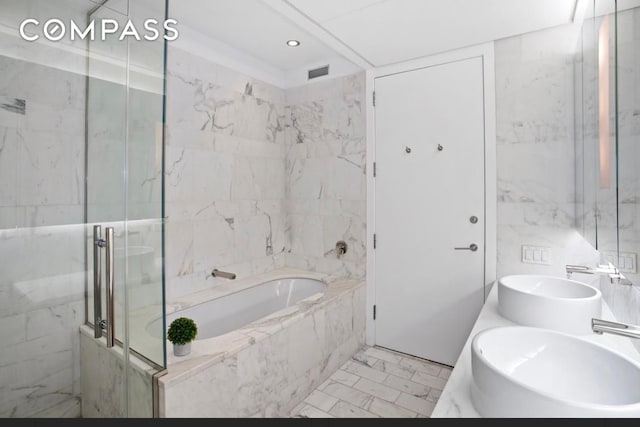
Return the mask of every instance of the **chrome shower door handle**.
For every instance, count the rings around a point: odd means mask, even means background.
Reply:
[[[466,247],[457,247],[453,249],[458,250],[468,250],[474,252],[476,252],[478,249],[478,245],[474,243]]]
[[[106,325],[107,333],[107,348],[113,347],[115,340],[114,315],[115,315],[114,292],[115,285],[114,266],[114,231],[113,227],[107,227],[105,230],[106,234],[105,238],[106,256],[106,283],[107,313]]]
[[[101,238],[101,225],[94,225],[93,230],[93,277],[94,293],[93,297],[94,301],[94,338],[100,338],[102,335],[102,328],[99,326],[102,319],[102,309],[101,294],[102,290],[101,281],[101,256],[100,252],[104,241]]]

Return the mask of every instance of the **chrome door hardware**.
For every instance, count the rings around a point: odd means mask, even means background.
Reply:
[[[106,237],[102,240],[101,233],[101,226],[95,225],[93,231],[94,246],[93,247],[94,293],[94,337],[99,339],[102,335],[102,330],[106,328],[107,336],[107,348],[113,347],[115,342],[115,329],[114,325],[115,307],[114,291],[115,287],[114,262],[114,230],[111,226],[105,229]],[[107,314],[106,319],[102,319],[102,305],[101,294],[102,290],[101,281],[101,256],[100,249],[106,248],[106,282]]]
[[[114,320],[115,314],[115,298],[114,294],[115,286],[114,263],[114,227],[108,227],[105,229],[106,251],[106,283],[107,311],[107,348],[113,347],[115,340],[115,324]]]
[[[473,224],[477,224],[478,222],[478,217],[474,216],[471,216],[470,218],[470,222]]]
[[[444,149],[444,147],[440,144],[439,143],[437,147],[438,151],[443,151]]]
[[[413,151],[412,150],[410,147],[406,146],[405,149],[406,153],[409,154]]]
[[[100,338],[102,335],[102,331],[99,325],[101,321],[102,314],[101,285],[101,256],[100,249],[104,246],[105,242],[101,237],[101,225],[95,225],[93,229],[93,266],[94,288],[94,338]]]
[[[468,250],[474,252],[476,252],[478,249],[478,245],[474,243],[475,244],[472,244],[468,247],[456,247],[455,250]]]

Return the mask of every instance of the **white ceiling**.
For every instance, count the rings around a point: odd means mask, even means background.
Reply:
[[[284,71],[300,68],[312,63],[337,56],[334,51],[308,32],[267,5],[265,0],[170,0],[169,16],[179,21],[179,27],[188,27],[211,38],[215,39]],[[290,39],[298,39],[302,45],[295,48],[288,47],[285,42]]]
[[[325,60],[342,55],[361,67],[366,68],[390,64],[551,27],[571,23],[578,0],[303,0],[170,0],[170,16],[178,20],[181,26],[194,30],[285,72],[314,66]],[[284,45],[287,39],[299,39],[303,44],[294,50]]]
[[[306,69],[331,63],[332,70],[340,69],[345,73],[361,68],[377,67],[489,41],[570,23],[577,3],[592,5],[592,0],[169,0],[169,16],[178,20],[184,46],[200,36],[202,45],[198,48],[216,60],[216,53],[221,53],[238,70],[281,86],[306,83]],[[66,16],[81,15],[101,0],[0,0],[3,5],[14,11],[10,15],[56,15],[55,11],[63,11]],[[146,10],[164,5],[164,0],[128,0]],[[109,0],[107,7],[117,10],[126,8],[126,0]],[[618,0],[619,8],[638,7],[640,0]],[[286,47],[287,39],[299,39],[303,44],[297,48]],[[0,23],[7,21],[17,22],[17,16],[1,16]],[[615,0],[599,0],[599,6],[613,5]]]
[[[555,26],[571,23],[577,0],[348,0],[285,0],[291,5],[316,22],[374,66],[390,64],[449,50]]]

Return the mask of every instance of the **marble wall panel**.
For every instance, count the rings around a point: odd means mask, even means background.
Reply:
[[[209,274],[213,268],[234,272],[240,277],[259,273],[284,265],[284,254],[287,249],[285,198],[284,91],[176,48],[168,50],[166,167],[167,257],[167,295],[169,300],[222,283],[226,279],[212,278]]]
[[[286,132],[286,173],[287,225],[291,251],[287,253],[287,265],[298,268],[346,277],[364,277],[366,265],[366,158],[365,89],[364,72],[353,75],[286,90],[287,113]],[[338,259],[335,247],[338,240],[344,240],[349,246],[348,253]]]
[[[638,143],[640,139],[640,52],[637,47],[640,42],[640,7],[619,12],[617,18],[617,29],[618,139],[618,190],[617,219],[619,230],[619,250],[623,253],[633,253],[637,256],[640,251],[640,175],[637,164],[639,158]],[[604,278],[599,282],[604,297],[618,320],[636,325],[640,325],[640,275],[636,267],[636,272],[624,272],[625,275],[635,286],[624,286],[612,284]],[[640,342],[632,341],[640,351]],[[615,218],[610,218],[608,223],[615,224]],[[610,203],[613,209],[616,203],[612,200]],[[615,214],[615,209],[610,210]]]
[[[232,271],[240,277],[263,272],[278,266],[291,265],[316,271],[360,277],[364,276],[366,231],[364,73],[284,91],[176,48],[170,48],[168,57],[167,154],[166,162],[167,262],[169,299],[215,285],[221,281],[207,276],[213,267]],[[345,240],[351,249],[342,259],[337,259],[334,246],[338,240]]]
[[[78,328],[84,321],[84,188],[84,124],[85,78],[81,75],[36,63],[0,55],[0,67],[3,77],[0,86],[0,245],[0,323],[0,340],[6,343],[0,350],[0,417],[57,416],[79,416],[80,377]]]
[[[497,277],[509,274],[529,273],[565,275],[565,264],[583,264],[593,265],[598,262],[598,254],[575,230],[575,160],[574,137],[574,48],[561,41],[570,39],[573,28],[564,26],[495,41],[497,152]],[[551,249],[551,265],[524,264],[521,260],[522,245],[544,246]]]
[[[155,370],[130,354],[130,361],[127,365],[129,377],[125,377],[125,370],[124,359],[121,347],[106,348],[106,340],[97,340],[93,338],[93,331],[84,325],[78,334],[80,336],[82,396],[81,402],[82,408],[82,416],[86,418],[112,418],[128,416],[132,418],[151,418],[153,406],[152,376]]]

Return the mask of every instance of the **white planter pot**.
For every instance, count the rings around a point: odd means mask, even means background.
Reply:
[[[185,356],[189,354],[191,350],[191,342],[189,342],[183,345],[173,344],[173,352],[175,356]]]

